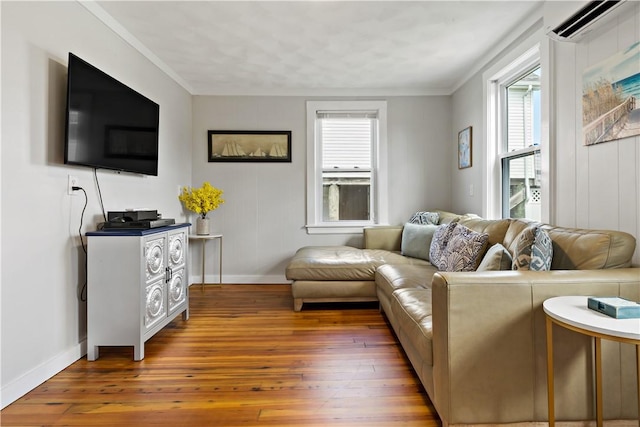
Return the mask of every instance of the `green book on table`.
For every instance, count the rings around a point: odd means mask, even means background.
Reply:
[[[640,318],[640,304],[633,301],[618,297],[588,297],[588,308],[599,312],[614,318],[623,319]]]

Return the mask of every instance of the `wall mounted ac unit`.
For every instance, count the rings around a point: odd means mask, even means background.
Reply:
[[[548,36],[556,40],[576,42],[594,28],[596,23],[601,24],[605,22],[605,16],[615,16],[611,12],[623,4],[626,0],[601,0],[585,2],[584,1],[552,2],[545,2],[545,29]]]

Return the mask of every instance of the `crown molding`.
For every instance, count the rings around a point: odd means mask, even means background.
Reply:
[[[170,67],[127,30],[114,18],[93,0],[76,0],[80,4],[121,38],[130,45],[167,75],[191,94],[193,94],[193,88]]]

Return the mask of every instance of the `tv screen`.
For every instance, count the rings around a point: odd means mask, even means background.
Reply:
[[[158,172],[158,141],[159,105],[125,85],[73,54],[69,53],[66,123],[66,132],[64,156],[65,164],[79,165],[156,176]]]

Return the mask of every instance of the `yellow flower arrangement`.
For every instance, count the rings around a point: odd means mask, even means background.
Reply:
[[[224,191],[212,186],[209,182],[204,182],[201,188],[183,187],[181,193],[178,198],[188,210],[192,211],[198,214],[203,218],[206,218],[207,213],[216,209],[225,202],[222,196],[223,192]]]

